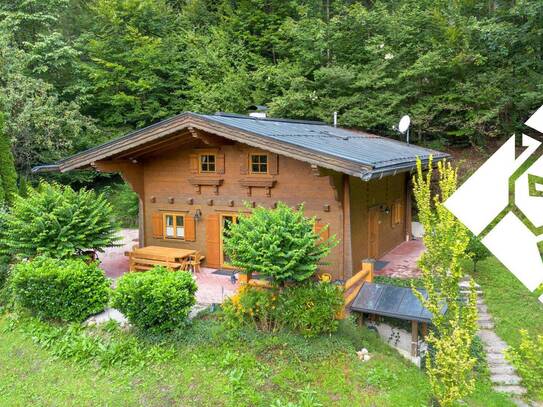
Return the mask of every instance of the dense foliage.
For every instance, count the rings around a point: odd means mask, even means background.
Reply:
[[[56,258],[65,258],[75,256],[85,250],[101,250],[106,247],[114,245],[118,239],[116,235],[117,229],[116,225],[112,218],[112,211],[111,206],[101,194],[86,190],[74,191],[71,187],[54,184],[49,184],[42,182],[37,189],[29,189],[27,197],[16,196],[12,206],[9,211],[0,215],[2,226],[0,233],[0,253],[20,257],[32,257],[38,255],[44,255]]]
[[[39,257],[31,261],[22,262],[15,265],[12,277],[10,281],[16,303],[40,318],[67,321],[81,322],[91,315],[101,312],[109,304],[110,282],[95,262],[89,264],[83,260],[79,259],[58,260],[45,257]]]
[[[10,204],[18,192],[17,181],[17,175],[12,154],[10,141],[4,131],[4,116],[0,111],[0,206],[4,203]]]
[[[295,210],[280,202],[274,210],[261,207],[254,209],[250,216],[243,215],[239,216],[239,223],[231,225],[224,241],[224,248],[231,260],[231,264],[246,272],[257,272],[270,277],[274,283],[281,284],[290,280],[299,282],[310,278],[317,270],[319,261],[328,255],[332,246],[338,243],[334,237],[324,240],[314,231],[315,220],[306,218],[303,213],[303,208]]]
[[[181,327],[185,323],[192,306],[196,303],[195,296],[197,286],[191,274],[184,271],[173,272],[165,267],[158,266],[144,273],[126,273],[118,281],[117,287],[113,294],[113,306],[121,311],[133,325],[143,330],[156,331],[170,331]]]
[[[438,162],[438,191],[434,192],[431,187],[433,171],[431,159],[427,171],[423,173],[421,161],[417,160],[417,174],[413,177],[414,195],[419,213],[419,218],[425,230],[423,240],[426,250],[418,260],[422,275],[422,284],[428,295],[426,300],[417,290],[413,290],[423,304],[433,315],[432,322],[435,328],[427,337],[427,341],[432,350],[432,355],[427,366],[428,374],[433,393],[441,406],[452,406],[472,392],[475,387],[473,372],[477,360],[470,353],[477,330],[477,311],[475,287],[473,279],[469,279],[470,283],[467,296],[462,294],[460,284],[465,275],[462,263],[468,256],[469,235],[467,229],[443,204],[455,192],[457,185],[457,172],[450,164],[443,161]],[[447,311],[444,316],[440,313],[443,304],[447,304]]]
[[[478,142],[486,138],[511,134],[541,103],[543,24],[543,3],[537,0],[503,1],[442,0],[350,1],[218,0],[14,0],[0,3],[0,110],[6,114],[6,133],[12,142],[17,169],[27,173],[32,165],[49,162],[118,134],[186,110],[206,112],[223,111],[245,112],[249,104],[269,104],[273,115],[331,121],[332,111],[338,111],[340,124],[359,127],[387,135],[402,114],[409,113],[413,118],[413,138],[444,138]]]
[[[323,282],[307,282],[282,289],[266,289],[247,286],[242,287],[236,295],[226,301],[223,305],[223,311],[226,323],[230,326],[248,325],[266,332],[273,332],[285,327],[308,337],[335,332],[338,327],[337,316],[344,304],[343,292],[341,288],[335,284]]]
[[[532,394],[538,399],[543,399],[543,335],[530,336],[527,330],[520,329],[521,339],[520,344],[516,347],[508,348],[507,355],[521,375],[523,379],[523,383]]]

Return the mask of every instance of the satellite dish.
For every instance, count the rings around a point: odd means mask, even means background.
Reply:
[[[401,119],[398,126],[398,129],[402,134],[406,133],[410,126],[411,121],[409,116],[408,115],[404,115]]]

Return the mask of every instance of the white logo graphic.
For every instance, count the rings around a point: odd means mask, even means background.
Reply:
[[[497,151],[446,201],[445,206],[475,234],[481,238],[481,242],[532,292],[543,283],[543,262],[538,243],[543,249],[543,146],[541,142],[523,134],[522,139],[523,152],[517,157],[515,151],[515,136],[513,136]],[[534,114],[525,124],[543,134],[543,105]],[[538,298],[543,303],[543,294]]]

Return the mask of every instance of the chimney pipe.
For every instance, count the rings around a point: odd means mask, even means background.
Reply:
[[[337,112],[336,110],[333,114],[333,126],[336,127],[337,127]]]

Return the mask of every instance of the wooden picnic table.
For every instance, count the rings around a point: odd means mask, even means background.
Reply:
[[[132,252],[126,253],[130,258],[130,271],[142,271],[151,269],[155,266],[160,265],[176,269],[182,268],[184,262],[188,260],[188,258],[196,253],[196,250],[156,246],[148,246],[140,248],[134,248]]]

